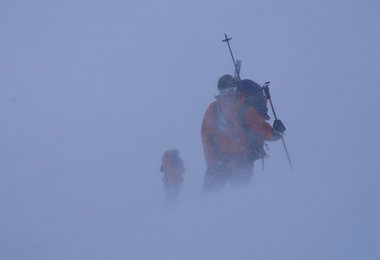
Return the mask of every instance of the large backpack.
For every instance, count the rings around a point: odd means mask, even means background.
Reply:
[[[265,142],[254,133],[250,131],[244,120],[247,109],[254,108],[256,112],[266,120],[269,120],[270,118],[268,114],[267,99],[261,86],[253,81],[247,79],[239,81],[238,85],[238,89],[245,97],[245,102],[240,109],[239,114],[239,119],[241,126],[244,130],[246,134],[248,141],[249,158],[253,161],[258,159],[262,159],[268,157],[266,153],[264,148]]]
[[[267,98],[264,93],[263,88],[257,83],[253,81],[248,79],[243,79],[245,80],[240,80],[238,83],[238,91],[242,93],[243,93],[244,96],[247,104],[255,109],[265,120],[269,120],[270,118],[268,114],[267,102]]]

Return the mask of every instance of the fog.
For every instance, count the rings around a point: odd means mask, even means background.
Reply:
[[[380,259],[379,159],[380,93],[378,89],[380,60],[380,4],[374,0],[266,1],[168,1],[94,1],[2,0],[0,7],[0,259],[166,259]],[[217,93],[216,83],[219,77],[234,70],[228,47],[222,41],[226,32],[232,38],[231,45],[236,59],[242,60],[241,77],[253,79],[260,84],[270,80],[272,98],[277,115],[287,127],[285,139],[294,167],[290,169],[281,141],[268,143],[270,158],[266,160],[264,169],[256,162],[252,183],[247,187],[231,191],[227,186],[221,193],[201,197],[201,188],[206,167],[201,143],[200,128],[204,112]],[[164,150],[178,148],[187,169],[178,204],[170,207],[165,203],[160,171],[161,157]]]

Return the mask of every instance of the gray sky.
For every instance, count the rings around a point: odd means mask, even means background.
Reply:
[[[2,0],[0,4],[0,159],[0,258],[9,259],[310,259],[379,259],[380,253],[377,244],[379,240],[379,196],[378,131],[380,116],[379,94],[380,36],[380,6],[377,1],[289,1],[92,1]],[[235,57],[243,61],[241,76],[262,83],[271,80],[271,92],[276,111],[288,129],[285,137],[295,168],[290,171],[281,142],[269,143],[271,157],[266,161],[265,172],[256,165],[254,178],[249,188],[238,191],[226,190],[214,198],[200,199],[200,191],[205,167],[200,137],[200,127],[203,114],[216,93],[216,82],[221,75],[234,72],[226,44],[221,42],[226,32],[230,37]],[[165,210],[159,169],[161,154],[168,148],[179,148],[187,169],[179,207],[171,211]]]

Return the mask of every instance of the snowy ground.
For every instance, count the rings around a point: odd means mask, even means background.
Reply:
[[[358,171],[339,168],[327,170],[311,169],[288,170],[286,164],[281,172],[270,168],[263,171],[258,168],[251,186],[242,189],[225,191],[206,197],[200,197],[200,183],[191,182],[193,173],[187,173],[188,184],[183,187],[180,201],[177,206],[169,206],[164,203],[158,171],[147,175],[154,176],[151,181],[146,181],[146,176],[132,176],[119,171],[118,167],[100,168],[98,160],[83,162],[69,162],[64,165],[46,163],[25,172],[26,164],[1,175],[0,201],[2,206],[1,221],[0,252],[1,259],[375,259],[380,256],[378,219],[379,215],[378,188],[379,178],[375,172],[358,173]],[[109,165],[115,165],[116,161],[108,160]]]

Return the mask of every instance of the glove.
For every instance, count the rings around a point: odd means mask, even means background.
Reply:
[[[278,132],[282,134],[285,132],[286,128],[282,122],[281,120],[277,119],[278,120],[274,120],[273,125],[273,129]]]

